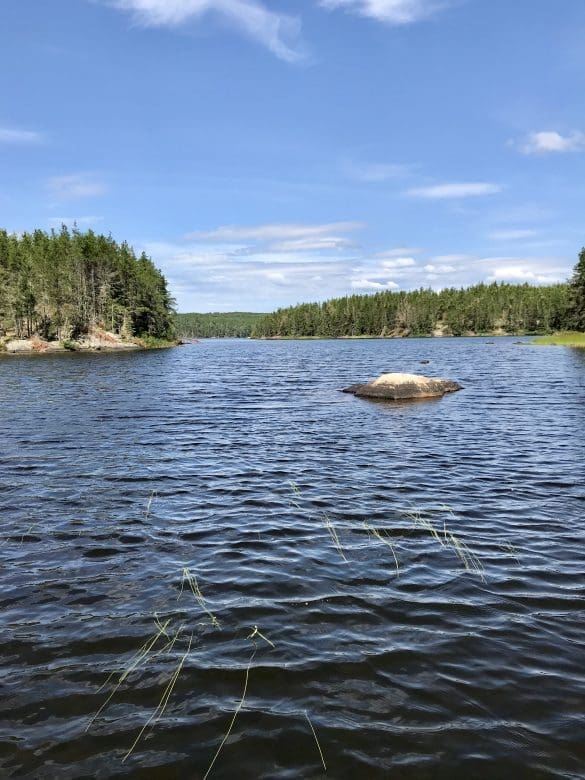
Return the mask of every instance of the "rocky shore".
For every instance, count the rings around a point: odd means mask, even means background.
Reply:
[[[26,339],[20,339],[8,336],[0,339],[0,354],[13,355],[38,355],[52,353],[77,352],[128,351],[168,346],[174,346],[176,342],[161,342],[151,343],[147,340],[136,338],[125,338],[120,335],[100,329],[97,329],[76,339],[50,340],[46,340],[36,336]]]

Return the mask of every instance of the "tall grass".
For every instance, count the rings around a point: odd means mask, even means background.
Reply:
[[[547,336],[538,337],[532,341],[532,344],[539,345],[553,345],[583,348],[585,348],[585,333],[573,331],[566,331]]]

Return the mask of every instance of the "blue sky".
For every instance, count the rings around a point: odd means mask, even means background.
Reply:
[[[544,283],[568,278],[585,238],[585,2],[577,0],[132,0],[2,0],[0,63],[0,225],[12,231],[57,227],[63,222],[108,233],[148,253],[168,277],[180,311],[271,310],[279,306],[361,292],[461,285],[494,280]]]

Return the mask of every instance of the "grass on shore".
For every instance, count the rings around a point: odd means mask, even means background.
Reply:
[[[552,345],[572,347],[578,347],[585,348],[585,332],[568,331],[566,332],[561,332],[548,336],[537,337],[532,343],[538,345]]]

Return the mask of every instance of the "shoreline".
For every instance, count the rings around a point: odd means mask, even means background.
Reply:
[[[50,341],[36,337],[25,339],[10,338],[0,342],[0,356],[31,356],[73,353],[126,352],[142,351],[146,350],[170,348],[180,344],[179,340],[170,341],[159,339],[134,337],[130,339],[124,339],[116,334],[103,331],[89,334],[78,341],[67,339]]]
[[[435,335],[431,334],[392,336],[369,335],[323,336],[269,336],[247,337],[252,340],[261,341],[311,340],[315,341],[336,340],[334,341],[353,340],[375,340],[394,341],[419,339],[432,340],[443,340],[467,338],[535,338],[539,334],[529,333],[491,333],[467,333],[460,335],[453,335],[449,334]]]

